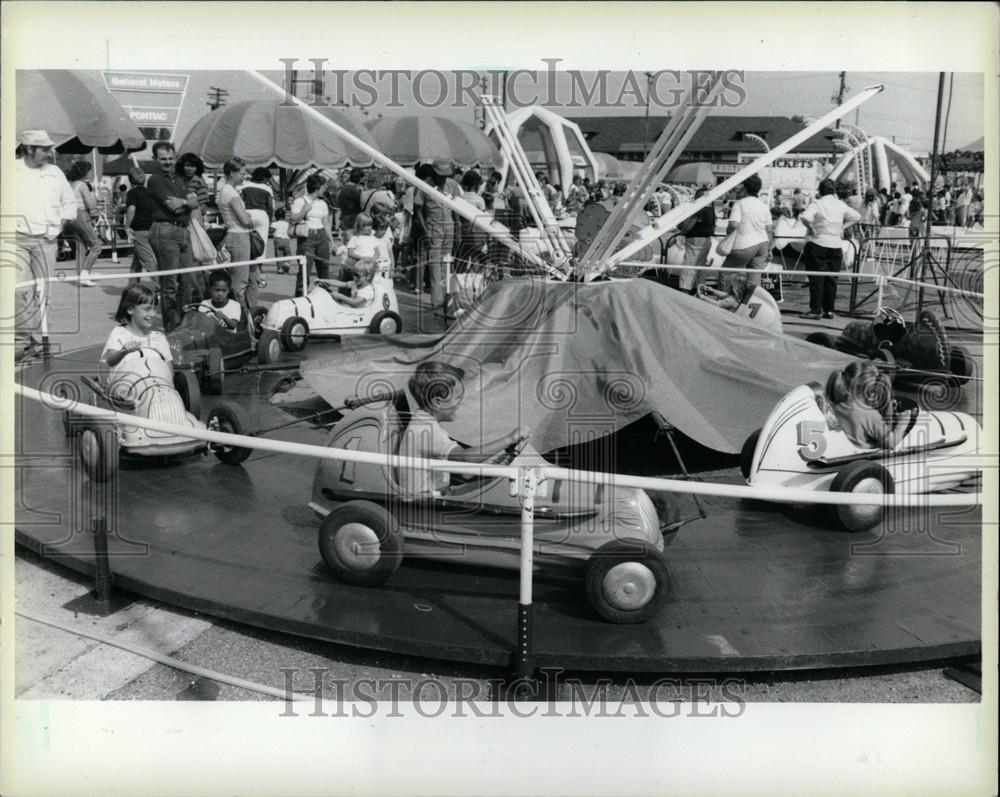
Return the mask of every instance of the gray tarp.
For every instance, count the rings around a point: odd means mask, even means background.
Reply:
[[[418,362],[434,358],[465,369],[465,398],[448,432],[463,442],[493,439],[520,425],[530,426],[534,446],[542,452],[611,433],[656,409],[680,431],[708,448],[736,454],[749,434],[761,426],[779,399],[796,385],[824,380],[831,371],[851,361],[847,356],[785,335],[774,334],[678,291],[641,279],[581,284],[516,278],[495,284],[476,309],[443,335],[349,338],[334,350],[302,364],[304,378],[324,398],[335,406],[351,395],[366,395],[404,386]]]

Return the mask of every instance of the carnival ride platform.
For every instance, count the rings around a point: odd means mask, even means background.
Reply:
[[[907,663],[978,654],[981,646],[981,510],[964,508],[900,509],[873,531],[856,535],[837,531],[824,509],[715,498],[704,501],[708,518],[689,523],[665,540],[671,580],[668,605],[644,625],[620,626],[601,621],[587,606],[579,581],[540,574],[535,577],[534,633],[536,666],[600,672],[719,673]],[[237,468],[203,457],[162,464],[124,462],[110,491],[110,558],[115,587],[212,616],[334,643],[453,661],[508,667],[516,641],[518,574],[408,559],[383,587],[372,589],[340,584],[325,567],[316,545],[319,521],[307,507],[314,463],[291,455],[258,452]],[[82,472],[57,412],[37,402],[16,399],[16,542],[78,572],[93,572],[94,546],[90,531],[100,493]],[[241,404],[252,428],[279,425],[291,416],[266,401],[271,387],[282,375],[268,372],[228,378],[226,400]],[[27,366],[19,374],[21,384],[51,392],[59,382],[76,381],[99,358],[97,348]],[[282,439],[323,444],[325,431],[301,425],[281,431]]]

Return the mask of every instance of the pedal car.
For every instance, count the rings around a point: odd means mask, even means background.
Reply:
[[[448,491],[411,502],[402,497],[397,470],[374,465],[323,460],[315,470],[310,507],[324,518],[319,533],[320,555],[338,578],[351,584],[380,586],[398,569],[404,555],[481,566],[515,569],[519,568],[521,503],[511,495],[508,478],[472,478],[458,483],[455,476]],[[616,623],[640,623],[661,610],[670,587],[660,519],[651,499],[643,490],[543,481],[535,498],[534,562],[539,568],[583,573],[587,597],[595,610],[604,618]],[[398,392],[388,398],[360,408],[361,401],[334,426],[327,445],[359,451],[396,453],[410,413],[404,393]],[[502,453],[492,461],[541,462],[537,454],[528,448]]]
[[[217,395],[223,393],[225,370],[238,368],[257,355],[260,362],[266,364],[276,362],[280,355],[280,350],[260,349],[256,343],[256,331],[267,311],[262,307],[256,307],[249,316],[244,312],[237,327],[231,330],[221,324],[213,314],[200,305],[188,305],[180,325],[166,336],[172,352],[175,370],[191,370],[196,374],[202,393]]]
[[[219,404],[210,410],[204,423],[200,420],[200,394],[196,378],[191,371],[176,371],[172,381],[170,365],[156,349],[143,347],[128,354],[104,377],[95,379],[87,375],[81,378],[93,392],[92,403],[145,418],[197,429],[241,434],[245,428],[240,407],[227,403]],[[80,459],[87,473],[93,481],[108,481],[118,469],[119,455],[141,458],[160,458],[210,452],[227,464],[238,465],[253,453],[251,449],[217,445],[172,434],[98,420],[67,410],[64,414],[64,425],[68,435],[78,435]],[[174,380],[183,384],[187,402],[175,387]]]
[[[817,332],[808,335],[806,341],[853,355],[883,361],[894,378],[894,384],[903,388],[936,385],[957,390],[967,383],[973,372],[973,361],[966,348],[950,344],[946,330],[934,314],[928,310],[922,310],[915,325],[907,325],[900,313],[892,308],[879,308],[871,322],[857,321],[847,324],[841,335]]]
[[[741,452],[741,470],[749,486],[783,487],[822,491],[882,494],[889,493],[928,493],[952,489],[976,478],[980,470],[976,463],[982,431],[977,421],[969,415],[950,411],[934,412],[917,410],[900,444],[894,450],[860,449],[847,438],[831,408],[822,387],[815,382],[796,388],[786,395],[773,410],[762,429],[749,436]],[[882,520],[883,508],[878,502],[871,505],[841,505],[835,507],[840,523],[850,531],[862,531],[872,528]]]
[[[398,303],[392,281],[377,274],[372,283],[375,290],[375,299],[365,307],[352,307],[336,301],[328,288],[318,283],[304,296],[281,300],[272,303],[262,323],[257,351],[266,350],[297,352],[303,349],[310,337],[326,337],[337,339],[345,335],[377,334],[388,335],[401,332],[402,321],[398,311]]]

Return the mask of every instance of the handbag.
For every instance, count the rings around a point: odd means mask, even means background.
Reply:
[[[192,218],[188,224],[190,246],[192,251],[192,257],[195,262],[202,265],[215,263],[219,255],[208,234],[197,220]]]
[[[250,236],[250,259],[255,260],[263,255],[266,249],[266,243],[260,234],[255,230],[251,230],[249,234]]]
[[[725,236],[719,243],[716,248],[716,252],[721,255],[727,256],[732,252],[736,237],[736,231],[734,231]]]

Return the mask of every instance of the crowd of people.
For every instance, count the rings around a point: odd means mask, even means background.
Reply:
[[[933,224],[968,229],[983,225],[983,195],[969,180],[953,185],[946,183],[936,190],[924,190],[918,181],[908,186],[895,183],[877,190],[868,188],[862,196],[856,184],[841,182],[836,185],[837,197],[862,215],[861,224],[877,226],[907,226],[916,234],[926,221],[929,214]],[[776,188],[772,198],[772,215],[797,219],[810,203],[810,197],[797,187],[789,195]]]
[[[305,268],[278,262],[277,271],[297,270],[296,292],[302,292],[305,276],[350,283],[360,262],[373,261],[376,275],[406,281],[417,294],[427,293],[434,308],[443,308],[447,258],[455,271],[482,262],[503,266],[512,255],[471,222],[386,169],[349,167],[339,171],[313,170],[284,185],[277,167],[249,169],[238,157],[228,161],[211,177],[197,154],[178,154],[170,142],[157,142],[152,149],[156,173],[148,176],[136,165],[128,172],[128,183],[98,202],[89,161],[76,161],[65,174],[50,162],[53,148],[45,131],[24,131],[19,148],[18,175],[26,193],[39,192],[51,195],[17,230],[33,268],[55,260],[50,250],[61,233],[76,238],[80,286],[94,285],[89,276],[103,248],[96,228],[102,204],[109,203],[133,245],[132,271],[181,270],[199,264],[230,261],[241,265],[228,267],[232,291],[242,305],[251,309],[264,282],[260,258],[305,256]],[[800,221],[808,228],[802,260],[810,271],[839,271],[841,238],[855,225],[907,225],[916,236],[930,213],[935,223],[967,227],[982,223],[983,197],[967,182],[924,193],[917,184],[870,190],[862,197],[854,185],[823,180],[815,197],[798,188],[788,193],[776,188],[767,203],[761,197],[761,178],[755,176],[745,181],[734,199],[718,203],[719,214],[728,222],[724,267],[748,269],[745,284],[729,296],[751,297],[774,247],[774,224],[782,216]],[[534,223],[523,190],[503,187],[503,176],[495,170],[461,169],[440,159],[415,165],[416,176],[504,224],[515,236]],[[575,176],[566,193],[544,173],[537,174],[539,185],[555,217],[578,214],[594,203],[614,204],[625,193],[625,183]],[[697,295],[716,229],[716,205],[709,205],[683,223],[684,264],[694,268],[680,274],[680,287]],[[161,277],[159,294],[165,331],[178,326],[186,306],[204,301],[210,292],[203,271]],[[832,277],[810,278],[810,317],[833,317],[837,283]],[[661,216],[690,195],[662,185],[645,208],[651,217]],[[30,350],[36,338],[29,334],[25,349]]]

